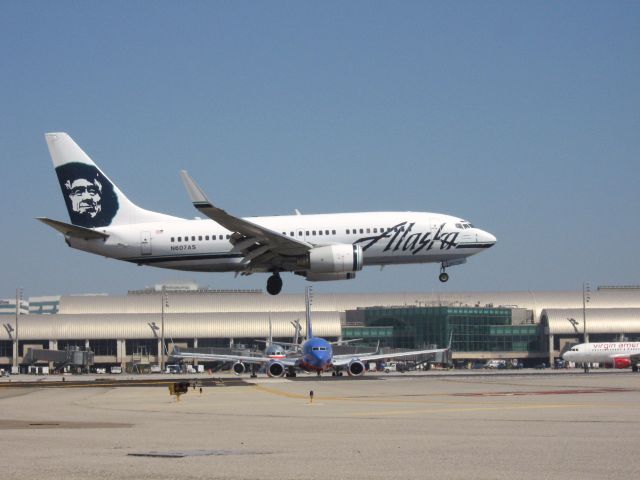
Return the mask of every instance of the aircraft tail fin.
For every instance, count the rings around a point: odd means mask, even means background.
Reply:
[[[448,346],[447,345],[446,350],[451,351],[452,346],[453,330],[453,328],[450,333],[450,336]]]
[[[100,169],[91,159],[73,140],[67,133],[61,132],[44,134],[72,224],[80,227],[91,228],[176,219],[174,217],[146,210],[134,204],[124,194]]]

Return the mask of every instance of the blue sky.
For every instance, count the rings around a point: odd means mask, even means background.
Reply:
[[[598,284],[639,284],[640,117],[640,2],[287,2],[4,2],[0,25],[0,147],[3,170],[0,193],[2,215],[0,297],[11,297],[19,286],[28,295],[98,292],[119,293],[168,280],[190,279],[212,288],[263,288],[266,275],[235,279],[232,274],[191,274],[131,265],[69,249],[58,234],[33,219],[38,215],[68,221],[43,137],[46,131],[67,131],[136,204],[186,218],[196,216],[179,179],[178,170],[187,169],[218,205],[237,215],[288,214],[295,208],[307,213],[394,210],[433,211],[458,215],[497,235],[499,244],[451,271],[446,286],[437,281],[438,265],[370,268],[350,282],[317,283],[315,289],[324,292],[580,289],[583,280]],[[284,292],[301,292],[305,281],[286,274]]]

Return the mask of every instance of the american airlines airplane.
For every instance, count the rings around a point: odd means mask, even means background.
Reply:
[[[468,257],[488,249],[496,243],[496,237],[458,217],[428,212],[385,212],[294,215],[239,218],[214,205],[184,170],[180,173],[194,207],[211,220],[189,220],[143,209],[132,202],[122,192],[66,133],[47,133],[45,136],[70,218],[70,223],[39,217],[40,221],[61,232],[70,247],[107,257],[138,264],[178,270],[208,272],[234,272],[245,275],[261,272],[271,272],[267,285],[268,294],[277,295],[282,289],[281,272],[292,272],[310,281],[351,280],[364,266],[423,263],[440,263],[439,280],[448,281],[447,267],[465,263]]]
[[[640,363],[640,342],[605,342],[603,343],[585,343],[573,346],[561,356],[564,360],[587,365],[593,363],[599,363],[610,364],[615,368],[627,368],[631,367],[633,372],[638,372],[638,367]],[[585,367],[585,371],[588,371],[588,367]]]

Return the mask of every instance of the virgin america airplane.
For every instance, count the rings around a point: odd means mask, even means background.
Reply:
[[[591,363],[598,363],[611,364],[613,368],[622,369],[631,367],[633,372],[638,372],[640,363],[640,342],[601,342],[599,343],[586,343],[575,345],[565,352],[562,356],[563,360],[579,363],[584,363],[586,373]]]
[[[465,263],[467,258],[494,245],[497,238],[458,217],[428,212],[390,212],[340,213],[254,217],[242,218],[234,216],[215,206],[185,171],[180,173],[194,207],[211,220],[180,218],[144,209],[131,202],[66,133],[47,133],[45,136],[70,218],[70,223],[39,217],[40,221],[61,232],[70,247],[107,257],[138,264],[178,270],[208,272],[234,272],[246,275],[261,272],[271,272],[267,285],[268,294],[277,295],[282,289],[281,272],[291,272],[312,281],[346,280],[353,279],[363,266],[423,263],[440,263],[439,280],[448,281],[447,267]]]

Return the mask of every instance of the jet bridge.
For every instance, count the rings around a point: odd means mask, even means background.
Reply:
[[[83,370],[87,369],[94,364],[94,352],[81,350],[77,347],[69,347],[64,350],[34,349],[29,347],[22,363],[31,365],[40,362],[50,362],[54,364],[56,368],[63,368],[67,366],[82,368]]]

